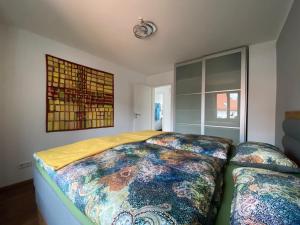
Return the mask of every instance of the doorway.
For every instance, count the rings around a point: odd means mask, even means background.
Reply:
[[[171,131],[172,118],[171,117],[171,85],[163,85],[165,86],[161,86],[155,87],[154,86],[153,91],[152,112],[152,128],[153,130],[162,131]]]

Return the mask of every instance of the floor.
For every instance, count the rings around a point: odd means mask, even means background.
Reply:
[[[26,182],[20,185],[9,188],[0,191],[0,225],[38,225],[38,216],[34,193],[34,189],[32,181]]]

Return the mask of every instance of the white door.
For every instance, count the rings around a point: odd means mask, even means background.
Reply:
[[[151,109],[152,99],[152,88],[148,86],[139,84],[134,86],[134,131],[149,130],[151,129],[151,115],[152,107]]]

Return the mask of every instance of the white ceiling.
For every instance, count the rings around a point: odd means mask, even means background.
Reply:
[[[292,4],[293,0],[146,0],[20,0],[0,0],[0,20],[4,23],[20,27],[80,49],[148,75],[168,71],[173,68],[174,63],[197,57],[214,52],[244,45],[276,39],[283,25]],[[142,17],[147,20],[151,20],[157,24],[159,30],[152,38],[145,40],[136,39],[132,32],[132,28],[137,22],[138,17]]]

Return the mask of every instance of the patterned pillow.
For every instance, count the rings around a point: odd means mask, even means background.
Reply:
[[[207,155],[223,159],[227,159],[227,155],[231,146],[232,142],[231,140],[223,138],[202,135],[184,134],[170,132],[168,133],[164,133],[160,135],[151,138],[145,141],[149,144],[153,144],[162,146],[173,149],[184,150]]]
[[[234,192],[231,210],[230,225],[238,225],[242,224],[273,225],[277,224],[290,225],[300,224],[300,178],[295,176],[258,168],[238,168],[233,170],[234,186]]]
[[[266,148],[271,149],[275,151],[281,152],[281,150],[277,147],[273,145],[267,143],[259,142],[243,142],[245,143],[240,143],[237,147],[238,150],[245,149],[262,148]]]
[[[272,145],[264,143],[252,142],[248,142],[238,145],[237,147],[235,156],[230,161],[241,166],[246,166],[262,168],[269,169],[276,171],[283,172],[300,172],[300,170],[296,163],[292,161],[280,151],[280,149]]]

